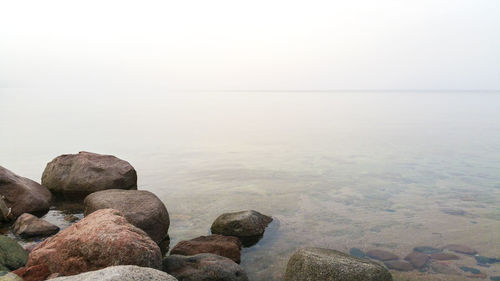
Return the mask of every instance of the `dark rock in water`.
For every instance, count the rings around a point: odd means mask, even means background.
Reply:
[[[491,258],[483,256],[474,256],[478,264],[490,264],[500,262],[500,260],[495,258]]]
[[[458,256],[450,253],[435,253],[430,255],[431,259],[438,260],[458,260],[459,258]]]
[[[383,263],[390,269],[392,269],[400,271],[409,271],[413,270],[413,267],[409,262],[397,260],[393,260],[391,261],[387,261]]]
[[[428,261],[431,258],[427,255],[422,253],[416,252],[412,252],[405,257],[405,260],[411,263],[415,268],[419,269],[425,266]]]
[[[415,247],[414,250],[416,252],[418,252],[426,254],[432,254],[442,252],[442,249],[435,248],[433,247],[425,246],[421,246],[419,247]]]
[[[247,211],[243,211],[232,213],[226,213],[219,216],[213,223],[211,227],[211,232],[214,234],[219,234],[229,236],[235,236],[241,239],[244,246],[252,245],[254,243],[263,235],[266,228],[273,219],[270,217],[253,210],[249,210]]]
[[[12,218],[14,219],[23,213],[40,214],[46,213],[49,209],[52,197],[50,191],[45,187],[29,179],[19,176],[8,170],[0,166],[0,195],[2,203],[2,211],[0,211],[0,221]],[[7,207],[7,215],[3,214]]]
[[[177,281],[177,279],[170,275],[162,271],[150,268],[136,266],[134,265],[121,265],[119,266],[111,266],[100,270],[87,272],[76,275],[65,277],[60,277],[53,279],[49,279],[52,281]]]
[[[93,192],[110,189],[137,189],[137,175],[135,170],[129,163],[114,156],[97,154],[88,152],[79,152],[81,153],[62,155],[57,157],[47,164],[42,176],[42,185],[46,187],[56,194],[68,198],[81,198]]]
[[[52,274],[49,268],[46,264],[42,264],[38,265],[29,267],[23,267],[18,269],[12,272],[19,276],[25,281],[39,281],[48,279],[48,277]]]
[[[64,216],[64,220],[65,220],[72,223],[77,221],[80,219],[76,216],[71,214],[66,215]]]
[[[385,209],[386,212],[395,212],[395,210],[391,209]]]
[[[86,216],[97,210],[110,208],[120,211],[125,217],[129,223],[143,230],[159,245],[165,240],[169,240],[168,233],[169,225],[170,221],[167,209],[161,200],[154,194],[148,191],[142,190],[129,190],[111,189],[93,193],[87,196],[84,201],[84,215]],[[164,254],[168,249],[164,249],[161,250]]]
[[[361,259],[335,250],[316,248],[304,248],[296,251],[289,260],[286,268],[285,281],[302,281],[306,280],[311,281],[363,281],[367,280],[378,281],[392,281],[392,277],[389,271],[381,265],[375,262],[365,259]]]
[[[166,257],[163,261],[163,271],[164,271],[181,281],[197,281],[201,280],[226,281],[248,281],[248,278],[243,268],[232,260],[218,255],[204,253],[192,256],[172,255]]]
[[[73,275],[88,271],[101,269],[108,266],[119,265],[135,265],[156,268],[161,268],[162,256],[158,245],[142,230],[130,224],[119,211],[111,209],[103,209],[95,212],[37,245],[30,253],[26,267],[30,267],[44,264],[48,266],[51,272],[66,275]]]
[[[366,255],[363,251],[358,248],[351,248],[349,252],[351,255],[359,258],[365,258],[366,256]]]
[[[59,231],[59,227],[56,226],[44,220],[30,214],[25,213],[19,216],[13,226],[13,230],[14,234],[18,235],[24,238],[34,237],[39,236],[49,236],[54,234]]]
[[[366,252],[366,255],[371,258],[383,261],[394,260],[396,260],[400,258],[396,255],[390,252],[384,250],[374,249],[375,250],[370,250]]]
[[[459,268],[465,272],[469,272],[473,274],[479,274],[480,272],[480,270],[475,268],[463,266],[462,266]]]
[[[451,267],[445,262],[433,261],[430,266],[433,271],[437,273],[453,275],[456,275],[461,274],[455,270],[455,269]]]
[[[459,209],[445,208],[446,209],[441,209],[442,212],[446,214],[457,216],[462,216],[466,214],[467,213],[463,210]]]
[[[474,255],[478,252],[477,251],[469,247],[464,245],[454,244],[450,244],[443,247],[445,249],[459,253],[470,255]]]
[[[24,250],[22,246],[18,244],[15,240],[3,235],[0,235],[0,269],[7,270],[14,270],[21,267],[25,265],[28,259],[28,253]]]
[[[490,279],[492,281],[500,281],[500,276],[491,276]]]
[[[187,240],[181,241],[171,250],[170,255],[179,255],[190,256],[202,253],[210,253],[229,258],[238,263],[240,262],[241,250],[242,245],[240,241],[237,237],[231,236],[227,236],[219,235],[215,234],[215,235],[206,236],[202,236],[191,240]]]

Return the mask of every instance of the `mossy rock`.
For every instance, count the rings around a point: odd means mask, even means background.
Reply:
[[[0,271],[3,268],[10,270],[14,270],[23,266],[26,264],[28,257],[28,253],[14,240],[6,236],[2,235],[0,237]]]

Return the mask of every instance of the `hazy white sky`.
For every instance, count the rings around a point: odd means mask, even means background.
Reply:
[[[164,87],[168,89],[231,90],[269,90],[391,89],[500,89],[500,0],[418,0],[270,1],[132,1],[45,1],[0,0],[0,87],[43,87],[60,86],[97,87],[114,86],[137,87]]]

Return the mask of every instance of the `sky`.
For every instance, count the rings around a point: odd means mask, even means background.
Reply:
[[[145,87],[173,90],[243,90],[385,90],[389,89],[434,90],[500,90],[500,3],[496,0],[429,0],[409,1],[405,0],[295,1],[235,1],[113,1],[69,1],[65,0],[25,1],[0,0],[0,87],[74,87],[94,88],[107,87]]]

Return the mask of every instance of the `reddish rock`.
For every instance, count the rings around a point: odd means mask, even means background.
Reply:
[[[102,190],[113,189],[137,189],[137,175],[135,170],[128,162],[111,155],[104,155],[87,152],[80,152],[77,154],[60,155],[47,164],[42,176],[42,185],[45,186],[53,192],[64,197],[82,198],[91,193]]]
[[[37,265],[29,267],[23,267],[18,269],[12,272],[19,276],[25,281],[40,281],[48,279],[48,277],[52,274],[50,271],[48,266],[44,264],[39,264],[41,265]]]
[[[374,249],[375,250],[370,250],[365,254],[371,258],[383,261],[394,260],[396,260],[400,258],[396,255],[390,252],[384,250]]]
[[[450,244],[443,247],[445,249],[459,253],[470,255],[474,255],[477,254],[477,251],[469,247],[464,245],[454,244]]]
[[[384,263],[389,269],[392,269],[400,271],[409,271],[413,270],[413,267],[409,262],[405,261],[396,260],[392,260]]]
[[[169,215],[166,207],[160,199],[154,194],[148,191],[142,190],[128,190],[112,189],[93,193],[87,196],[84,201],[85,210],[84,215],[86,216],[97,210],[110,208],[120,211],[130,223],[146,232],[158,245],[168,238],[169,221]]]
[[[413,266],[414,267],[418,269],[423,267],[428,261],[430,259],[428,255],[421,253],[417,252],[413,252],[409,254],[408,254],[404,259],[412,264]]]
[[[17,175],[12,172],[11,171],[0,166],[0,197],[3,197],[2,201],[3,209],[6,209],[8,214],[10,209],[10,213],[9,217],[15,218],[24,213],[40,214],[48,211],[49,209],[52,196],[49,190],[45,187],[29,179]],[[0,215],[0,222],[2,219],[5,215]]]
[[[102,209],[93,213],[64,230],[37,245],[30,253],[26,267],[47,264],[51,273],[58,273],[64,276],[95,270],[114,265],[135,265],[156,268],[161,268],[161,253],[157,244],[143,231],[127,222],[119,211],[111,209]]]
[[[19,216],[13,226],[13,230],[14,234],[18,235],[24,238],[39,236],[49,236],[54,234],[59,231],[59,227],[56,226],[46,221],[28,213],[25,213]]]
[[[430,255],[431,259],[438,260],[456,260],[460,258],[456,255],[449,253],[435,253]]]
[[[181,241],[171,250],[171,254],[183,255],[188,256],[194,255],[202,253],[210,253],[229,258],[238,263],[240,262],[241,250],[242,245],[240,241],[237,237],[229,236],[218,235],[214,234],[216,235],[203,236],[190,240]]]

